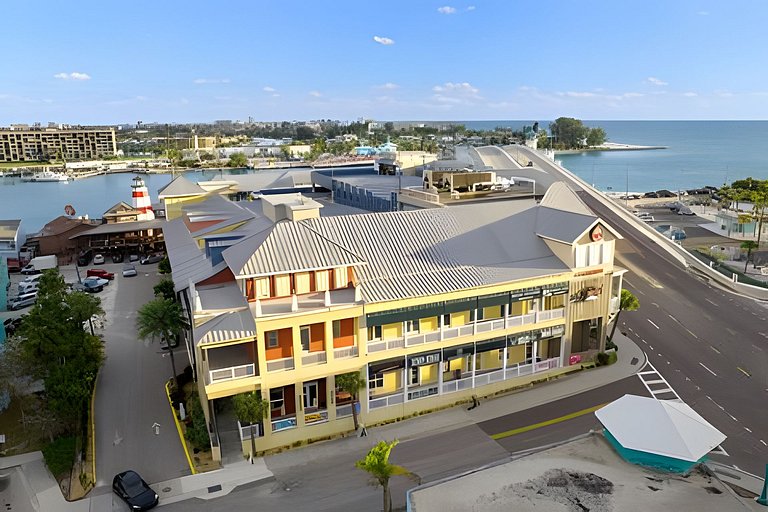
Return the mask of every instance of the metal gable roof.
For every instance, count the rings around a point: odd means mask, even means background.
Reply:
[[[256,328],[254,318],[249,309],[238,311],[225,313],[214,318],[194,329],[195,337],[195,344],[200,345],[204,345],[253,338],[256,336]]]
[[[242,276],[254,276],[287,273],[347,266],[357,266],[365,263],[364,259],[349,250],[341,244],[334,242],[307,226],[297,222],[284,221],[275,225],[266,237],[255,238],[253,242],[263,238],[251,255],[237,273]]]
[[[204,195],[207,193],[200,186],[194,183],[182,175],[179,175],[167,185],[158,190],[158,198],[160,199],[168,197],[191,195]]]

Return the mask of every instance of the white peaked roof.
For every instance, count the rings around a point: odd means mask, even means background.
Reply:
[[[603,425],[617,440],[625,448],[692,462],[696,462],[725,440],[726,436],[710,424],[690,407],[684,403],[660,400],[627,394],[595,412],[596,416]]]
[[[546,207],[578,214],[594,217],[594,214],[566,183],[560,181],[552,183],[542,199],[540,205]]]

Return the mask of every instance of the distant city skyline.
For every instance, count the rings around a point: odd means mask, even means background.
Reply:
[[[275,121],[279,120],[336,119],[422,120],[551,119],[561,116],[604,120],[685,119],[768,119],[768,74],[758,50],[768,47],[768,36],[763,27],[768,5],[760,2],[658,1],[519,2],[472,0],[464,2],[307,2],[245,1],[162,3],[143,1],[115,4],[85,0],[72,4],[44,0],[35,4],[35,12],[24,2],[5,2],[0,40],[5,50],[0,82],[0,124],[43,122],[105,124],[144,122],[211,122],[217,119]]]

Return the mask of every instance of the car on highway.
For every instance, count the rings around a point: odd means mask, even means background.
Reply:
[[[157,263],[163,260],[164,259],[164,255],[160,254],[153,254],[145,256],[140,260],[140,264],[144,265]]]
[[[655,222],[655,218],[653,216],[649,215],[645,216],[639,217],[640,220],[647,223],[654,222]]]
[[[96,264],[103,264],[105,263],[105,259],[103,255],[101,254],[96,254],[93,258],[93,263]]]
[[[112,280],[115,278],[115,274],[107,271],[103,269],[88,269],[86,275],[89,277],[97,277],[108,280]]]
[[[136,277],[137,273],[136,269],[134,265],[126,264],[123,268],[122,272],[122,276],[125,277]]]
[[[143,511],[148,510],[158,505],[159,497],[149,486],[135,471],[129,470],[117,474],[113,479],[112,489],[133,511]]]

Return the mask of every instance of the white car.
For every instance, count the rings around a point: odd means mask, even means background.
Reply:
[[[93,259],[93,264],[103,264],[105,263],[105,259],[103,255],[101,254],[96,254]]]
[[[125,277],[133,277],[137,276],[137,272],[135,266],[133,265],[125,265],[123,268],[122,272],[122,276]]]
[[[83,285],[90,287],[101,287],[109,285],[109,280],[93,276],[83,279]]]
[[[640,217],[640,220],[647,223],[654,222],[655,222],[655,220],[653,216],[647,215],[649,216],[646,216]]]

